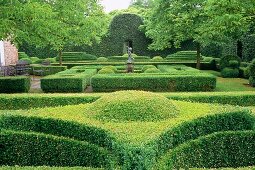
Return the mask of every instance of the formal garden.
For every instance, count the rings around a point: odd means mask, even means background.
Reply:
[[[230,170],[234,169],[243,170],[255,169],[255,48],[254,24],[255,1],[249,0],[242,2],[238,0],[207,0],[203,1],[175,0],[170,1],[160,0],[132,0],[128,9],[105,13],[99,2],[91,0],[79,0],[67,1],[61,0],[47,1],[41,0],[27,1],[14,0],[0,2],[0,37],[13,43],[19,51],[16,63],[3,65],[0,49],[0,169],[7,170],[108,170],[119,169],[128,170],[215,169]]]

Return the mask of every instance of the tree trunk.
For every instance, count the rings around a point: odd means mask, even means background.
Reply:
[[[60,50],[58,51],[59,55],[59,65],[62,66],[62,50]]]
[[[197,43],[197,59],[196,68],[199,69],[200,69],[201,63],[201,47],[200,43]]]

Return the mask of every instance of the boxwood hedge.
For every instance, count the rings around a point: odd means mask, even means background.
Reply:
[[[120,74],[114,75],[97,75],[93,76],[91,80],[91,84],[93,88],[93,91],[98,92],[108,91],[127,90],[136,90],[159,91],[209,91],[213,90],[216,86],[216,77],[207,74],[185,75],[179,75],[157,74],[145,74],[141,75],[137,74]]]
[[[44,92],[84,92],[86,86],[90,84],[90,80],[91,76],[97,73],[97,70],[95,69],[86,69],[84,70],[69,70],[53,75],[45,77],[41,79],[41,87]]]
[[[5,165],[14,166],[12,165],[27,166],[74,166],[97,167],[110,167],[111,161],[110,154],[104,149],[92,144],[85,142],[61,137],[57,137],[49,135],[28,132],[0,131],[1,147],[1,153],[0,164]]]
[[[19,77],[0,77],[0,93],[21,93],[28,92],[30,89],[30,77],[21,76]]]
[[[45,76],[48,75],[52,75],[62,71],[65,71],[67,68],[67,66],[48,66],[32,65],[34,66],[30,66],[32,67],[32,72],[30,72],[34,75],[43,76],[41,75]],[[43,73],[39,73],[35,71],[38,70],[43,70]]]
[[[186,169],[192,167],[216,168],[223,167],[242,167],[255,165],[255,141],[255,131],[237,131],[235,132],[231,131],[226,132],[222,132],[216,133],[206,136],[201,137],[195,140],[190,141],[179,146],[172,151],[165,157],[161,166],[159,169],[176,169],[182,168]]]

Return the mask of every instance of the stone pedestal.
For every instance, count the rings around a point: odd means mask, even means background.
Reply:
[[[127,63],[127,73],[133,73],[134,72],[134,68],[133,63]]]

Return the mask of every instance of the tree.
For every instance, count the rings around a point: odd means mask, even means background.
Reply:
[[[62,0],[13,0],[9,2],[8,0],[0,0],[1,19],[1,23],[5,23],[0,26],[0,38],[4,39],[8,38],[17,44],[24,42],[41,47],[49,45],[55,50],[59,51],[60,65],[62,65],[62,52],[66,44],[79,45],[85,44],[90,45],[93,41],[100,42],[100,37],[106,33],[108,25],[102,7],[98,4],[97,0],[74,0],[70,1]]]
[[[201,45],[207,45],[210,43],[215,43],[219,44],[226,43],[241,36],[248,29],[250,22],[247,12],[252,11],[252,7],[254,7],[254,1],[249,0],[244,3],[238,0],[173,0],[169,1],[159,0],[156,4],[152,11],[148,13],[145,22],[147,36],[153,39],[153,42],[150,47],[152,49],[164,49],[172,46],[179,47],[182,41],[193,40],[197,45],[197,68],[200,68],[200,53]]]
[[[131,0],[129,7],[136,7],[145,8],[149,8],[153,6],[154,0]]]

